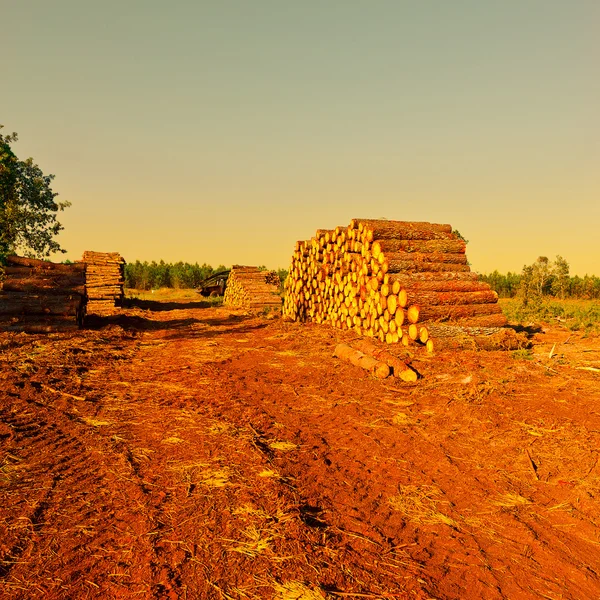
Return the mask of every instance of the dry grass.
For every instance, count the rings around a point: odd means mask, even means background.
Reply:
[[[524,497],[514,492],[507,492],[497,497],[499,498],[493,501],[492,500],[492,504],[499,507],[507,509],[519,508],[532,503],[531,501]]]
[[[451,518],[438,510],[437,506],[438,502],[437,498],[442,495],[442,491],[433,486],[422,486],[409,485],[402,486],[398,494],[390,498],[389,502],[392,508],[400,512],[412,523],[422,525],[430,525],[443,524],[458,529],[457,523]]]
[[[289,451],[297,449],[299,447],[295,444],[290,442],[282,441],[269,442],[269,447],[275,450],[285,451]]]
[[[272,531],[268,530],[262,530],[253,524],[241,533],[245,538],[241,540],[226,540],[237,544],[229,549],[230,551],[240,553],[251,558],[254,558],[265,551],[270,550],[274,536]]]
[[[290,581],[282,584],[276,583],[272,584],[275,591],[274,600],[323,600],[327,597],[319,590],[315,590],[310,588],[298,581]]]
[[[197,485],[198,484],[213,488],[221,488],[230,485],[231,470],[227,467],[214,467],[205,462],[199,461],[195,462],[190,462],[176,463],[169,466],[169,470],[179,473],[186,486]]]
[[[91,417],[82,417],[81,420],[88,425],[95,427],[107,426],[112,424],[112,422],[104,420]]]

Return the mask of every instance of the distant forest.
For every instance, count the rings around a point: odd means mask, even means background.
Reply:
[[[193,289],[198,287],[202,281],[214,274],[229,269],[221,264],[215,268],[205,263],[201,265],[181,262],[174,263],[156,262],[140,262],[139,260],[133,263],[127,263],[125,269],[125,287],[140,290],[146,290],[162,288],[188,288]],[[282,282],[287,275],[287,271],[280,269],[278,273]],[[268,270],[263,265],[259,269]]]
[[[513,298],[522,295],[529,296],[533,294],[565,298],[600,299],[600,276],[569,276],[569,265],[559,256],[553,263],[544,257],[540,257],[533,265],[525,266],[521,274],[509,272],[505,274],[495,271],[489,274],[480,275],[480,280],[488,283],[498,294],[501,298]],[[127,263],[125,270],[125,287],[143,290],[163,288],[197,288],[203,280],[218,272],[228,269],[221,264],[215,268],[205,263],[201,265],[181,262],[174,263],[156,262],[141,262]],[[287,275],[286,269],[279,269],[278,273],[282,282]]]
[[[576,276],[569,277],[563,297],[587,299],[600,299],[600,277],[585,275],[584,277]],[[488,283],[498,294],[502,298],[515,298],[518,294],[522,278],[520,274],[509,272],[505,275],[495,271],[490,274],[480,275],[480,280]],[[561,295],[553,293],[551,282],[543,288],[542,295],[549,296],[559,296]]]

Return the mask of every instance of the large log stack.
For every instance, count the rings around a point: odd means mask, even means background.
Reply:
[[[88,302],[87,313],[104,314],[113,312],[116,306],[122,302],[124,295],[124,277],[125,261],[119,253],[113,252],[109,253],[85,251],[83,255],[83,261],[85,265],[85,285]]]
[[[0,285],[0,329],[7,331],[48,332],[71,330],[79,328],[82,324],[86,313],[84,264],[80,263],[64,264],[9,255],[4,272],[4,279]]]
[[[284,316],[296,320],[326,323],[338,328],[355,330],[357,334],[378,338],[383,342],[426,345],[430,352],[434,346],[431,332],[444,339],[460,332],[482,331],[482,336],[495,332],[507,322],[497,302],[498,295],[471,270],[466,257],[466,242],[453,233],[451,225],[416,222],[353,219],[348,227],[338,227],[333,230],[318,230],[311,240],[297,242],[285,287]]]
[[[223,301],[225,306],[255,311],[267,309],[276,310],[281,310],[282,301],[279,288],[280,279],[275,271],[260,270],[256,267],[234,265],[229,275]]]

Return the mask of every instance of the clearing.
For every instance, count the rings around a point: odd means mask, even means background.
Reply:
[[[583,599],[600,597],[600,339],[549,326],[535,334],[532,351],[417,353],[414,363],[424,377],[412,385],[393,379],[379,380],[331,356],[337,342],[351,341],[354,335],[324,326],[295,324],[211,306],[195,297],[137,302],[120,315],[92,320],[92,329],[53,335],[0,334],[0,597],[8,599],[34,598],[265,599],[297,600],[371,598],[460,599]]]

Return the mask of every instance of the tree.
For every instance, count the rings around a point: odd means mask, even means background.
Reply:
[[[557,295],[562,299],[564,299],[570,286],[569,265],[565,259],[558,255],[557,255],[552,267],[553,280],[552,281],[552,292]]]
[[[54,252],[65,252],[53,238],[64,228],[57,220],[57,213],[70,206],[70,202],[57,202],[55,199],[58,194],[52,191],[50,185],[55,175],[45,175],[31,157],[20,161],[12,150],[11,145],[18,140],[17,134],[3,136],[0,132],[0,256],[10,253],[19,253],[34,257],[45,257]]]

